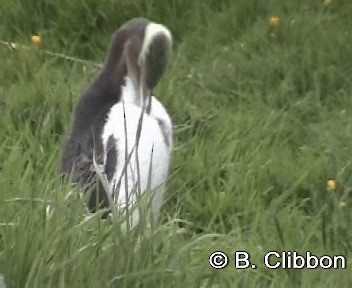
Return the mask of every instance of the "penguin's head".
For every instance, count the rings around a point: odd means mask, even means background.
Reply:
[[[165,70],[171,49],[172,43],[172,37],[170,31],[163,25],[154,23],[144,18],[136,18],[127,22],[118,29],[115,33],[112,40],[107,63],[110,68],[115,70],[120,77],[124,73],[123,77],[128,76],[130,77],[135,87],[142,92],[144,98],[150,96],[152,89],[156,86]]]

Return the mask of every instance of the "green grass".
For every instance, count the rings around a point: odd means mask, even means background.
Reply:
[[[2,13],[1,40],[30,45],[30,35],[42,34],[43,42],[40,48],[12,50],[5,46],[0,47],[1,71],[0,86],[0,274],[4,275],[7,287],[344,287],[351,286],[352,248],[352,177],[352,58],[351,49],[352,3],[348,0],[337,0],[327,8],[321,0],[299,1],[224,0],[218,1],[192,0],[153,1],[39,0],[1,0]],[[164,24],[173,32],[175,40],[172,62],[156,93],[169,111],[176,126],[174,150],[168,185],[168,201],[163,210],[161,222],[151,231],[144,227],[130,233],[121,233],[118,219],[103,221],[96,216],[86,221],[85,199],[79,197],[78,189],[68,183],[61,184],[57,172],[60,149],[70,124],[73,106],[96,72],[96,68],[44,54],[43,49],[102,63],[112,34],[123,23],[135,16],[143,16]],[[265,253],[272,250],[347,256],[347,270],[332,270],[270,270],[262,264]],[[258,269],[235,270],[232,255],[228,267],[221,270],[213,269],[208,262],[209,254],[219,249],[231,255],[237,250],[247,250]],[[327,179],[336,179],[338,185],[335,193],[326,189]],[[282,21],[278,27],[269,26],[269,17],[277,14]]]

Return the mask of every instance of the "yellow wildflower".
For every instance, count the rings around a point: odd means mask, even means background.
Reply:
[[[271,16],[269,21],[271,26],[275,26],[275,27],[279,25],[281,20],[280,21],[280,17],[278,16]]]
[[[31,38],[32,42],[35,44],[39,44],[43,41],[42,40],[41,36],[37,35],[33,35]]]
[[[335,180],[331,179],[327,181],[327,189],[330,191],[335,191],[337,187],[337,184]]]

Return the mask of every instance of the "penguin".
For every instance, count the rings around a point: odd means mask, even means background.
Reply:
[[[172,35],[167,27],[144,18],[136,18],[125,23],[114,33],[106,60],[101,70],[92,83],[79,99],[75,107],[70,132],[63,146],[59,170],[63,175],[67,175],[71,181],[78,184],[85,191],[90,191],[90,197],[87,204],[88,210],[93,213],[102,208],[115,209],[118,214],[127,215],[128,224],[132,229],[140,223],[142,215],[138,205],[144,199],[148,199],[152,220],[157,222],[165,196],[165,184],[168,176],[172,147],[172,121],[166,109],[160,101],[153,95],[153,91],[162,77],[168,64],[172,48]]]

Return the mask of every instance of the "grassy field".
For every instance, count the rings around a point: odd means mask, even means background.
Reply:
[[[348,0],[325,1],[321,0],[280,1],[244,0],[101,1],[93,0],[0,0],[2,11],[0,30],[1,40],[30,45],[30,49],[10,49],[5,44],[0,47],[1,71],[0,86],[0,273],[4,276],[7,287],[291,287],[348,287],[352,285],[352,208],[352,31],[352,2]],[[173,156],[168,186],[168,200],[163,210],[161,223],[151,230],[145,227],[126,233],[121,232],[118,219],[103,221],[97,216],[86,219],[85,199],[79,197],[78,188],[68,183],[60,183],[57,170],[61,146],[69,127],[75,102],[97,72],[97,67],[42,53],[46,50],[81,58],[99,64],[104,61],[112,33],[125,21],[138,16],[143,16],[164,24],[173,32],[175,43],[171,64],[156,93],[171,114],[175,127]],[[348,269],[268,269],[263,263],[264,254],[272,250],[305,252],[310,251],[316,255],[345,255]],[[234,269],[234,251],[248,251],[258,269]],[[208,261],[209,255],[219,249],[230,256],[229,266],[221,270],[212,268]],[[37,47],[31,43],[31,35],[40,34],[43,42]],[[336,187],[327,188],[328,179],[336,181]],[[279,16],[279,22],[270,23],[271,16]]]

